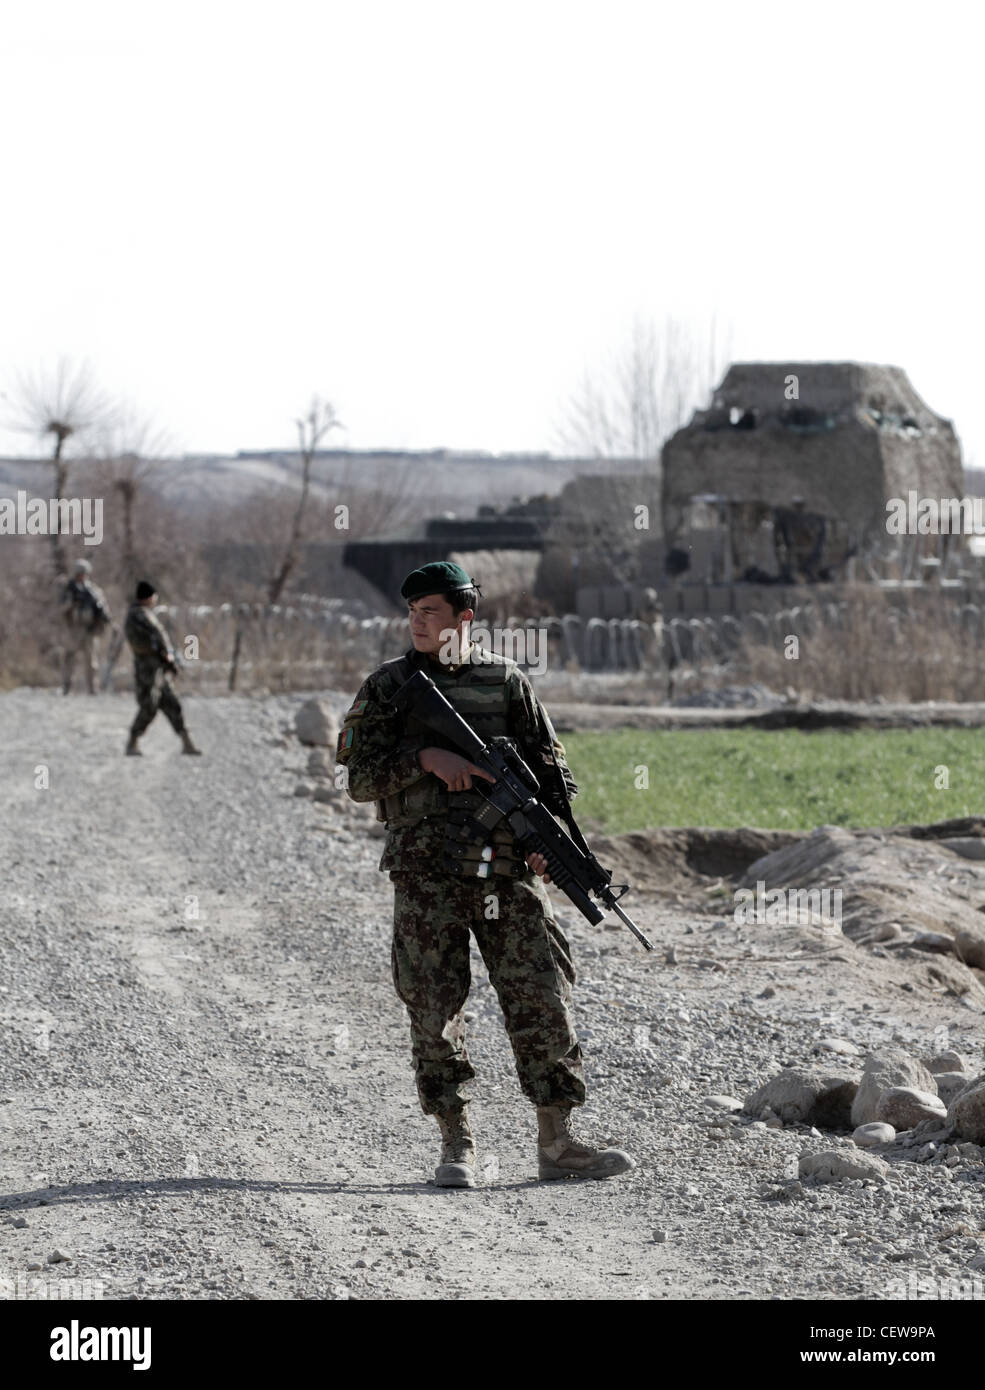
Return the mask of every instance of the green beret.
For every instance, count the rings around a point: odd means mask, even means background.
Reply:
[[[430,562],[409,574],[401,587],[401,594],[404,599],[411,601],[427,595],[436,594],[442,595],[459,589],[474,586],[475,582],[461,566],[449,561]]]

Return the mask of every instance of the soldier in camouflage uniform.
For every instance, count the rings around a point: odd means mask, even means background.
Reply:
[[[177,670],[177,663],[164,628],[153,612],[157,596],[153,586],[145,580],[137,584],[135,599],[128,610],[125,626],[125,635],[134,653],[134,675],[138,712],[130,731],[126,754],[141,756],[137,741],[152,721],[160,708],[182,741],[184,753],[198,755],[201,751],[194,744],[185,727],[181,705],[174,691],[170,678]]]
[[[389,872],[395,892],[391,963],[395,988],[410,1016],[413,1063],[421,1109],[437,1118],[444,1144],[434,1180],[442,1186],[475,1186],[475,1144],[467,1116],[467,1084],[474,1076],[465,1045],[464,1009],[470,986],[470,930],[474,934],[502,1008],[523,1094],[538,1108],[540,1177],[610,1177],[635,1166],[626,1153],[580,1143],[570,1131],[570,1110],[586,1099],[582,1057],[570,1010],[575,975],[569,946],[555,919],[548,894],[531,869],[549,881],[543,856],[522,857],[511,831],[502,825],[476,839],[469,811],[480,805],[482,779],[492,780],[433,731],[389,704],[389,696],[420,667],[484,741],[498,735],[512,737],[542,783],[542,800],[552,810],[577,791],[552,727],[518,664],[468,641],[466,626],[477,604],[474,583],[459,565],[435,561],[410,574],[400,591],[408,603],[413,650],[375,670],[361,686],[340,730],[337,758],[347,769],[347,793],[356,801],[376,800],[378,818],[386,822],[387,836],[380,869]]]
[[[82,655],[83,674],[89,695],[96,694],[96,644],[101,634],[111,621],[111,615],[102,592],[91,580],[92,567],[88,561],[81,559],[76,564],[62,594],[62,611],[66,624],[66,643],[63,665],[63,694],[69,695],[76,656]]]

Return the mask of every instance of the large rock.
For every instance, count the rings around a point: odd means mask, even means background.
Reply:
[[[848,1152],[836,1150],[818,1152],[801,1154],[798,1167],[800,1177],[814,1177],[821,1182],[835,1181],[844,1178],[887,1180],[890,1165],[875,1155],[860,1151]]]
[[[873,1122],[858,1127],[853,1133],[852,1138],[857,1146],[863,1148],[871,1148],[894,1142],[897,1133],[891,1124]]]
[[[935,1073],[935,1080],[939,1097],[945,1106],[949,1106],[958,1093],[966,1087],[971,1079],[968,1074],[962,1071]]]
[[[923,1063],[931,1073],[935,1074],[947,1072],[966,1072],[966,1064],[962,1056],[955,1051],[949,1050],[935,1055],[928,1059],[923,1059]]]
[[[961,929],[956,932],[954,940],[955,952],[966,964],[985,970],[985,932],[977,929]]]
[[[946,1118],[946,1106],[937,1094],[908,1087],[892,1087],[881,1092],[876,1103],[875,1121],[893,1125],[896,1131],[908,1130],[927,1120],[938,1119],[942,1124]]]
[[[758,1117],[766,1107],[787,1122],[801,1122],[831,1128],[849,1128],[852,1103],[858,1085],[854,1079],[819,1068],[799,1067],[785,1069],[746,1097],[743,1106],[745,1111]]]
[[[851,1107],[851,1123],[853,1127],[883,1119],[876,1112],[880,1095],[891,1088],[908,1087],[935,1095],[936,1089],[932,1074],[926,1067],[901,1049],[888,1048],[866,1056],[863,1075]]]
[[[307,745],[336,748],[339,729],[338,721],[332,707],[321,699],[311,699],[298,709],[295,719],[295,730],[300,741]]]
[[[947,1112],[947,1119],[961,1139],[979,1144],[985,1143],[985,1072],[970,1081],[952,1100]]]

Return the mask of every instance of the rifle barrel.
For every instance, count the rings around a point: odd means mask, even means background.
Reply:
[[[620,907],[616,902],[609,904],[612,909],[629,928],[646,949],[650,951],[654,949],[653,944]]]

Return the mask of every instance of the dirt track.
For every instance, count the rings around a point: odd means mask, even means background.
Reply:
[[[520,1095],[496,1002],[475,956],[470,1049],[479,1074],[473,1108],[485,1178],[477,1191],[440,1191],[427,1183],[437,1154],[437,1128],[419,1112],[410,1072],[405,1013],[392,988],[389,963],[390,891],[367,820],[291,795],[307,755],[282,734],[301,698],[189,700],[189,722],[208,756],[187,759],[162,719],[148,733],[142,760],[121,756],[131,699],[21,690],[0,696],[2,911],[0,1010],[5,1042],[0,1083],[0,1280],[98,1280],[104,1298],[857,1298],[891,1298],[900,1274],[964,1273],[982,1233],[940,1243],[962,1213],[981,1227],[982,1172],[894,1163],[891,1184],[794,1185],[797,1155],[831,1143],[796,1125],[774,1130],[730,1120],[701,1100],[713,1093],[742,1097],[785,1062],[808,1061],[821,1034],[837,1035],[863,1048],[895,1038],[923,1054],[940,1026],[981,1070],[981,1014],[942,992],[901,991],[903,964],[874,968],[860,947],[794,928],[738,927],[702,910],[700,888],[687,901],[637,895],[626,905],[659,947],[648,957],[627,931],[592,928],[559,899],[580,975],[575,1004],[589,1065],[583,1131],[622,1142],[640,1161],[634,1173],[609,1183],[538,1184],[533,1111]],[[50,787],[35,787],[38,766],[48,766]],[[45,1265],[56,1248],[72,1262]]]

